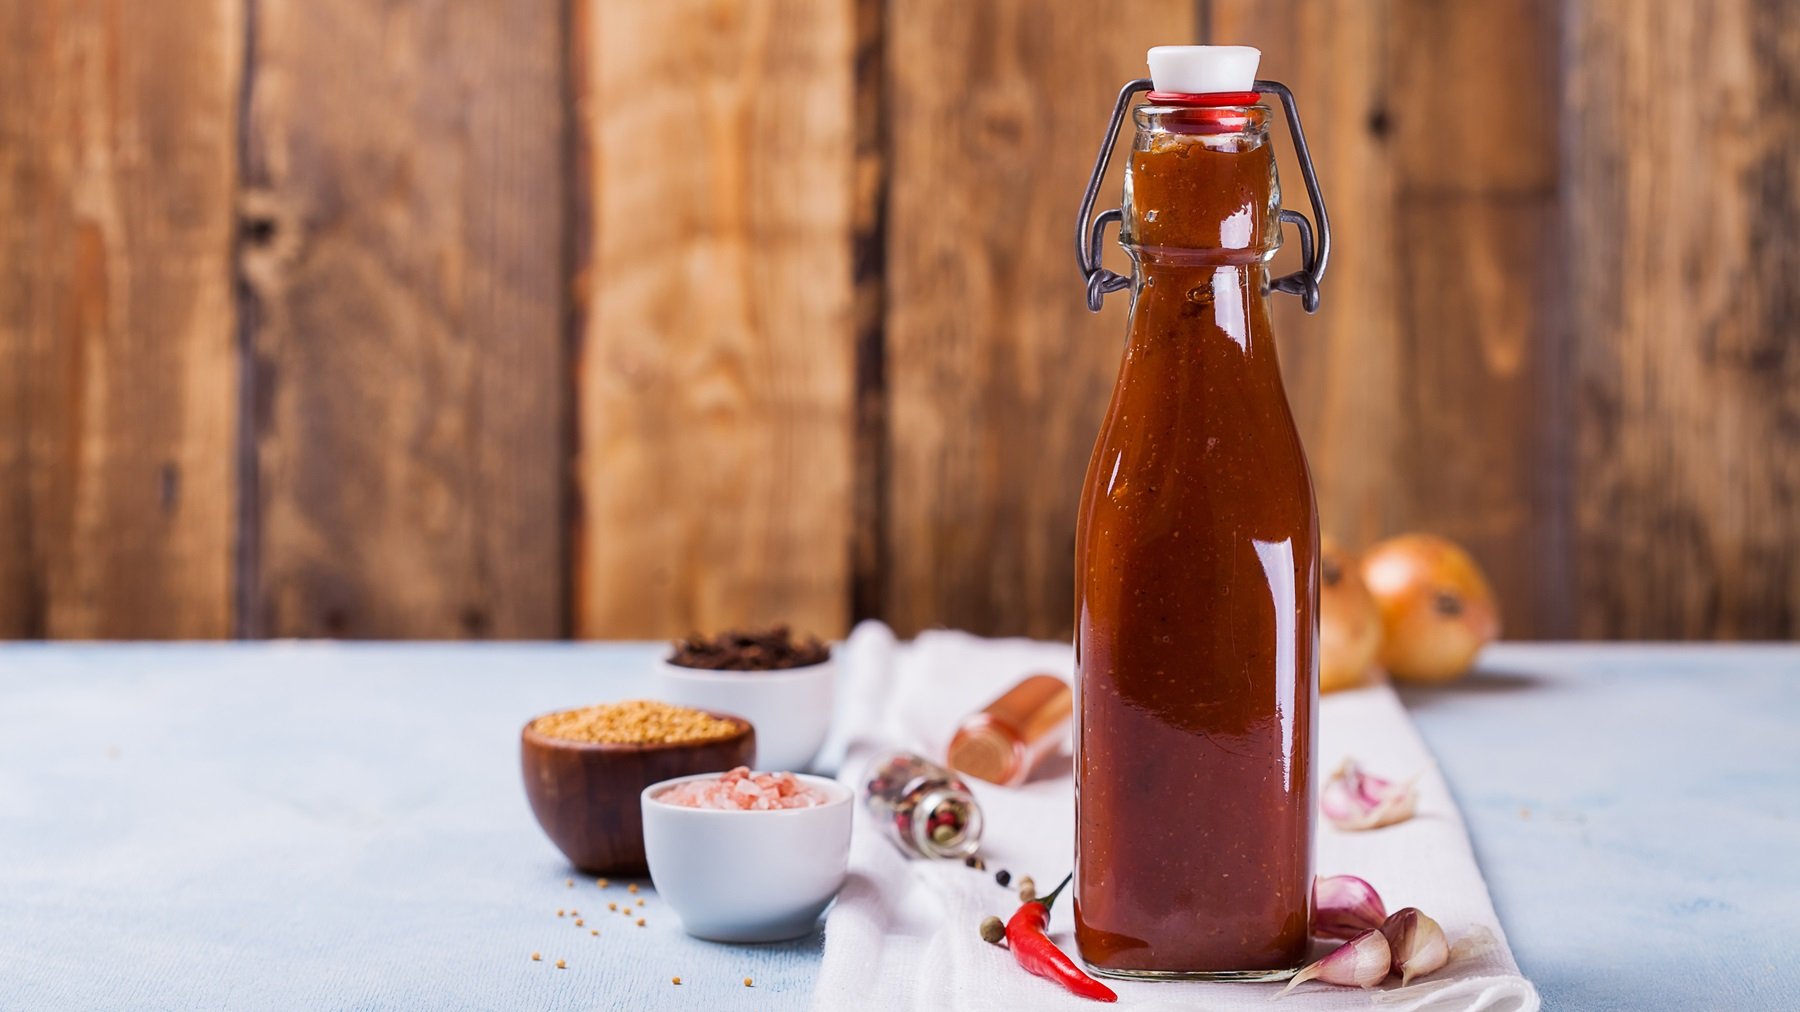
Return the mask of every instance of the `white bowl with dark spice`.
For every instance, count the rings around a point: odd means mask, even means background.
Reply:
[[[852,790],[832,779],[801,774],[756,774],[755,781],[785,780],[803,796],[791,799],[804,807],[759,808],[711,807],[715,802],[694,798],[695,789],[735,794],[717,784],[755,789],[746,769],[727,773],[681,777],[649,786],[640,795],[648,870],[660,898],[676,913],[689,935],[724,942],[771,942],[801,937],[814,931],[819,917],[841,888],[846,878],[852,822]]]
[[[754,768],[765,770],[804,770],[810,768],[829,732],[835,699],[836,665],[827,646],[815,638],[795,638],[784,625],[767,630],[726,632],[714,637],[691,637],[674,643],[670,654],[656,665],[656,696],[668,702],[741,716],[754,726],[757,746]]]

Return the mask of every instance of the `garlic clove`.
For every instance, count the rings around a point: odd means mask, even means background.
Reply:
[[[1374,829],[1404,821],[1414,814],[1417,798],[1416,779],[1400,783],[1365,773],[1354,759],[1346,759],[1332,775],[1321,794],[1321,809],[1337,829],[1352,831]]]
[[[1383,901],[1371,885],[1359,877],[1348,875],[1316,877],[1313,890],[1314,906],[1313,934],[1319,937],[1347,939],[1367,930],[1379,929],[1388,918]]]
[[[1386,938],[1380,930],[1368,930],[1354,937],[1328,955],[1302,969],[1292,978],[1284,989],[1271,998],[1279,998],[1300,984],[1312,980],[1338,985],[1371,988],[1384,981],[1391,969],[1392,955]]]
[[[1422,977],[1442,968],[1449,961],[1450,949],[1445,933],[1437,922],[1414,907],[1408,907],[1396,912],[1385,920],[1380,930],[1389,943],[1393,970],[1401,974],[1403,987],[1416,977]]]

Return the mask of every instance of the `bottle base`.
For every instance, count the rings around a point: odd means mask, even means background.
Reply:
[[[1088,963],[1084,959],[1083,964],[1086,970],[1095,976],[1123,980],[1148,981],[1200,981],[1245,983],[1276,982],[1288,980],[1298,972],[1299,966],[1279,969],[1202,971],[1135,970],[1098,967]]]

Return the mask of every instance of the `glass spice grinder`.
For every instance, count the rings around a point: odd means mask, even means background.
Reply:
[[[1249,47],[1183,46],[1150,50],[1151,80],[1132,81],[1120,91],[1080,207],[1076,249],[1091,310],[1110,292],[1130,288],[1132,308],[1120,374],[1084,481],[1076,537],[1076,941],[1082,958],[1100,975],[1146,978],[1277,980],[1291,976],[1308,955],[1313,869],[1319,533],[1310,474],[1281,381],[1270,323],[1270,292],[1294,294],[1313,312],[1330,250],[1329,224],[1293,98],[1283,84],[1254,79],[1260,54]],[[1315,220],[1282,207],[1264,94],[1280,99]],[[1134,123],[1121,207],[1094,215],[1094,203],[1126,114]],[[1298,229],[1303,266],[1273,280],[1268,266],[1281,244],[1283,222]],[[1101,267],[1101,236],[1115,222],[1133,269],[1129,279]]]

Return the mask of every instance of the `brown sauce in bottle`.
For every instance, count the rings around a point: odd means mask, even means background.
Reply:
[[[1269,323],[1267,259],[1279,243],[1278,192],[1263,107],[1220,108],[1142,107],[1128,172],[1124,239],[1135,261],[1131,322],[1120,376],[1085,479],[1077,536],[1077,806],[1076,935],[1082,958],[1103,972],[1151,975],[1278,975],[1304,961],[1309,933],[1314,813],[1318,531],[1309,471],[1283,389]]]

